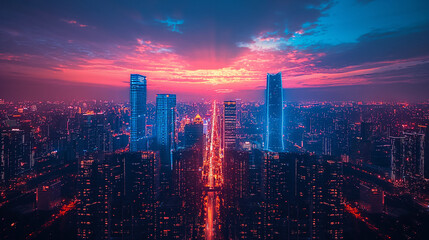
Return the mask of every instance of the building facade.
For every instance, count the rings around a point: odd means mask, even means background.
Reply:
[[[161,184],[161,194],[163,194],[170,189],[171,177],[173,162],[173,157],[172,153],[176,147],[176,134],[175,130],[176,112],[176,94],[158,94],[156,100],[156,143],[160,154],[161,164],[160,180]]]
[[[234,101],[224,101],[224,120],[223,133],[224,149],[232,149],[236,148],[237,142],[237,135],[236,131],[237,127],[237,119],[236,102]]]
[[[130,94],[131,116],[131,120],[130,118],[131,126],[130,147],[130,151],[140,151],[145,150],[145,146],[144,142],[145,136],[146,114],[147,110],[146,104],[147,96],[147,84],[146,77],[142,75],[136,74],[131,74],[130,81]]]
[[[283,100],[283,96],[282,79],[281,72],[275,74],[267,74],[267,83],[265,95],[266,115],[266,124],[265,149],[272,151],[280,152],[284,151],[284,125]]]

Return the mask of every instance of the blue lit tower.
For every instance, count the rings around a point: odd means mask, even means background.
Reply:
[[[280,152],[284,151],[283,128],[284,117],[283,108],[283,93],[281,72],[275,74],[267,74],[267,85],[265,94],[266,114],[266,133],[265,144],[264,148],[271,151]]]
[[[138,74],[131,74],[130,79],[130,94],[131,116],[131,127],[130,146],[130,150],[132,152],[145,150],[144,147],[145,130],[146,120],[146,114],[147,110],[146,106],[147,94],[147,86],[146,77]]]
[[[169,183],[171,175],[172,163],[172,152],[175,148],[175,129],[176,107],[176,94],[158,94],[156,100],[156,142],[159,150],[161,163],[161,174],[160,178],[161,184],[161,191],[164,192],[169,189]]]

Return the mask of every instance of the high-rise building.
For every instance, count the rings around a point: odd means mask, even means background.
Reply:
[[[359,188],[360,192],[360,196],[359,207],[369,212],[370,213],[382,213],[384,209],[384,191],[377,187],[366,183],[360,183],[360,187]]]
[[[397,137],[391,137],[391,179],[396,181],[401,180],[405,181],[423,179],[424,177],[424,158],[425,160],[424,147],[425,135],[420,133],[410,132],[404,132],[403,136]]]
[[[90,112],[92,113],[88,113],[82,114],[82,122],[81,126],[82,132],[82,142],[85,152],[93,152],[97,151],[108,152],[112,151],[113,144],[112,137],[111,127],[107,121],[105,113],[96,113]]]
[[[374,146],[373,145],[373,140],[372,123],[370,122],[361,122],[361,138],[359,144],[359,149],[360,155],[362,160],[367,163],[371,163],[372,161],[372,154]]]
[[[236,148],[237,142],[236,130],[237,128],[237,121],[236,102],[234,101],[224,101],[224,118],[223,135],[224,149],[232,149]]]
[[[197,214],[203,204],[203,194],[202,173],[200,170],[202,159],[202,153],[200,149],[196,148],[187,148],[185,149],[180,149],[174,152],[173,181],[173,192],[174,198],[179,207],[176,209],[180,212],[170,212],[175,216],[165,216],[168,217],[180,217],[183,225],[183,234],[181,239],[195,239],[201,227],[198,220],[202,218]],[[171,198],[167,199],[164,199],[163,204],[168,206]],[[172,229],[167,223],[167,225],[163,225],[169,229],[162,229],[164,230]]]
[[[241,128],[242,124],[242,100],[240,99],[236,99],[236,103],[237,119],[237,128]]]
[[[426,158],[429,158],[429,129],[428,125],[423,125],[425,126],[421,126],[421,133],[423,133],[425,134],[424,149],[424,156],[426,156]],[[424,164],[424,175],[427,180],[429,177],[429,163],[425,163],[427,164]]]
[[[131,120],[130,118],[131,126],[130,147],[130,151],[140,151],[145,150],[145,135],[146,115],[147,107],[146,109],[147,91],[147,86],[146,77],[138,74],[131,74],[130,81],[130,94],[131,116]]]
[[[371,140],[372,136],[372,123],[370,122],[361,122],[361,138],[364,142],[365,141]]]
[[[61,201],[61,181],[55,181],[54,183],[44,184],[39,186],[36,190],[36,202],[37,210],[42,211],[48,211],[53,209],[59,205]]]
[[[283,93],[281,72],[275,74],[267,74],[267,83],[265,95],[266,115],[266,129],[265,144],[264,149],[272,151],[280,152],[284,151],[284,126],[283,97]]]
[[[314,163],[311,168],[311,207],[312,211],[311,234],[311,239],[343,239],[343,208],[342,204],[343,200],[342,196],[343,174],[343,167],[342,162],[337,159],[332,159],[329,155],[329,157]]]
[[[224,159],[222,163],[224,180],[224,185],[225,197],[224,197],[226,204],[228,204],[232,207],[236,205],[239,200],[243,199],[248,196],[249,186],[249,178],[248,174],[249,168],[249,153],[244,151],[240,151],[232,149],[226,149],[224,153]]]
[[[79,201],[77,205],[77,235],[79,239],[92,239],[97,237],[97,229],[100,229],[96,222],[97,218],[97,208],[100,206],[97,204],[97,191],[95,177],[96,179],[96,158],[93,154],[84,156],[78,163],[79,166],[77,180],[78,197]]]
[[[99,154],[95,153],[85,155],[79,163],[79,173],[77,178],[78,186],[77,225],[77,231],[79,239],[140,239],[144,238],[153,239],[155,232],[155,211],[157,202],[159,158],[156,152],[148,151],[142,151],[140,152],[130,152]]]
[[[314,161],[311,156],[303,154],[299,154],[272,152],[265,152],[263,158],[264,164],[263,177],[264,217],[264,223],[265,239],[309,239],[311,219],[310,214],[310,182],[310,169],[309,164]]]
[[[19,172],[21,172],[21,166],[24,162],[24,135],[24,131],[17,129],[8,129],[0,132],[0,182],[7,183],[18,175]]]
[[[424,147],[425,135],[420,133],[412,132],[405,132],[405,147],[406,161],[407,165],[406,168],[407,176],[411,179],[424,179],[424,161],[425,163]]]
[[[405,174],[405,156],[404,143],[405,137],[390,137],[391,141],[391,166],[390,170],[391,170],[390,176],[392,180],[396,181],[400,180],[404,180]]]
[[[176,94],[158,94],[156,100],[156,143],[160,152],[161,166],[160,178],[161,184],[161,191],[162,193],[169,189],[170,182],[171,178],[171,174],[173,163],[173,158],[172,153],[175,148],[176,139],[175,132],[176,110]]]
[[[192,123],[188,124],[186,124],[184,128],[185,146],[187,148],[192,148],[196,147],[202,151],[203,143],[203,121],[200,115],[197,115]]]

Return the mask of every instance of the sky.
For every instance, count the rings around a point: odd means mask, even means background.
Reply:
[[[147,76],[150,99],[157,93],[176,93],[179,100],[218,98],[240,98],[250,100],[262,100],[266,82],[266,74],[281,72],[286,95],[291,100],[413,100],[420,101],[429,99],[429,0],[293,0],[271,1],[252,0],[182,1],[115,1],[111,0],[39,1],[2,0],[0,4],[0,98],[27,100],[85,99],[128,100],[129,74],[136,73]]]

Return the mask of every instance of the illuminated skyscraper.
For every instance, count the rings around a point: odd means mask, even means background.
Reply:
[[[0,183],[7,183],[11,180],[16,177],[21,170],[20,167],[23,163],[24,135],[24,131],[17,129],[8,129],[0,132]]]
[[[234,101],[225,101],[224,104],[224,124],[223,128],[224,140],[224,148],[227,149],[234,149],[236,146],[236,137],[237,119],[236,102]]]
[[[404,132],[402,137],[391,137],[391,143],[392,147],[391,152],[391,179],[394,180],[406,180],[404,181],[423,179],[424,177],[424,141],[425,135],[423,134],[412,132]]]
[[[97,194],[95,185],[96,163],[96,157],[93,155],[87,155],[79,161],[78,165],[79,165],[77,180],[78,196],[79,202],[77,205],[77,235],[79,239],[89,239],[94,238],[97,234],[97,227],[96,220],[98,216],[96,214],[98,205],[94,204]]]
[[[425,135],[413,132],[405,132],[405,145],[407,169],[407,176],[411,179],[424,179],[424,158],[425,160],[424,151],[424,141]]]
[[[203,143],[203,121],[200,115],[197,115],[192,123],[185,125],[184,131],[185,139],[185,147],[189,148],[196,147],[202,151]]]
[[[343,182],[343,163],[337,159],[333,159],[332,157],[328,157],[320,160],[315,164],[312,164],[311,176],[312,180],[311,187],[311,207],[312,211],[311,228],[311,239],[343,239],[343,208],[342,204],[343,200],[342,188]]]
[[[93,153],[85,155],[79,162],[79,172],[77,177],[78,197],[79,201],[77,205],[77,233],[79,239],[154,239],[156,199],[158,192],[158,178],[159,158],[157,153],[152,151],[109,153],[103,154]]]
[[[265,213],[264,212],[265,235],[264,239],[310,239],[310,224],[312,221],[310,214],[310,189],[311,184],[310,173],[310,166],[314,161],[314,157],[306,154],[285,153],[271,152],[264,152],[263,159],[263,167],[262,176],[264,201],[263,205]]]
[[[392,180],[397,181],[405,178],[405,152],[404,145],[405,137],[390,137],[391,143],[391,171],[390,176]]]
[[[236,99],[236,103],[237,119],[237,128],[241,128],[242,120],[242,100],[240,99]]]
[[[146,77],[138,74],[131,74],[130,81],[130,94],[131,116],[131,126],[130,147],[130,151],[140,151],[144,150],[145,124],[146,126],[146,112],[147,86]]]
[[[112,135],[110,130],[110,126],[107,121],[105,113],[86,113],[82,115],[82,130],[84,138],[82,140],[83,146],[85,151],[90,152],[99,151],[108,152],[112,150]]]
[[[265,144],[264,149],[272,151],[280,152],[284,151],[283,126],[284,121],[283,104],[283,93],[281,72],[275,74],[267,74],[267,85],[265,94],[266,114],[266,131]]]
[[[168,185],[170,180],[172,167],[172,152],[175,148],[175,130],[176,108],[176,94],[158,94],[156,100],[156,142],[160,153],[161,165],[160,182],[161,180],[161,191],[169,189]]]

